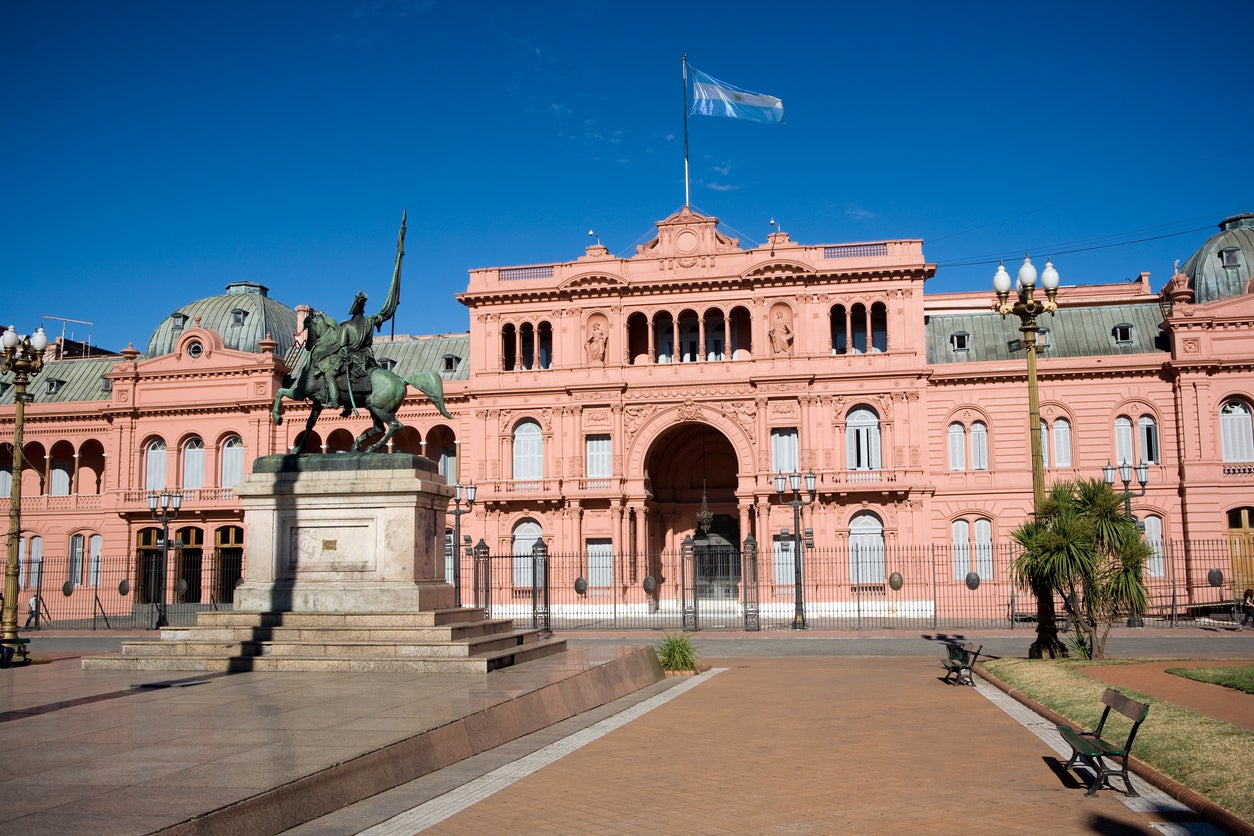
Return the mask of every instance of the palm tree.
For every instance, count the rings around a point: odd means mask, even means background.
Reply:
[[[1054,617],[1053,594],[1062,594],[1074,624],[1077,650],[1090,658],[1102,658],[1110,628],[1120,613],[1144,613],[1146,600],[1141,571],[1150,552],[1135,522],[1123,514],[1119,498],[1103,480],[1093,479],[1055,484],[1033,519],[1012,532],[1012,538],[1024,549],[1014,565],[1015,582],[1038,595],[1038,636],[1029,651],[1030,658],[1053,658],[1067,653],[1059,641]]]

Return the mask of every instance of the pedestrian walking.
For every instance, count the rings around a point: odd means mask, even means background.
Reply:
[[[1254,589],[1247,588],[1244,592],[1241,606],[1242,610],[1242,615],[1239,627],[1246,626],[1247,621],[1254,625]]]
[[[28,603],[28,616],[24,625],[23,629],[29,629],[33,621],[37,620],[39,602],[38,601],[38,596],[32,595]]]

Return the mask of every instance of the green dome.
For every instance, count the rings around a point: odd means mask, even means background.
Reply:
[[[178,338],[186,330],[197,326],[217,331],[228,348],[250,352],[259,352],[258,342],[268,335],[278,343],[275,352],[284,357],[293,344],[297,326],[297,316],[293,309],[269,298],[266,286],[251,282],[235,282],[227,286],[225,294],[203,298],[182,306],[164,319],[150,337],[145,355],[151,357],[171,353]]]
[[[1189,278],[1189,286],[1194,292],[1193,303],[1202,304],[1245,294],[1252,278],[1251,267],[1254,262],[1254,213],[1243,213],[1225,219],[1219,226],[1220,232],[1214,235],[1178,270]]]

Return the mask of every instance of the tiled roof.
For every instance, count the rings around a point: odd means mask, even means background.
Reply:
[[[27,390],[36,403],[57,403],[110,400],[110,391],[101,387],[105,382],[103,375],[112,370],[123,358],[114,357],[91,358],[46,362],[40,372],[32,378]],[[3,375],[0,379],[0,405],[10,405],[14,403],[14,389],[11,375]]]
[[[1045,314],[1038,318],[1038,326],[1048,330],[1048,346],[1039,353],[1041,357],[1080,357],[1131,354],[1166,353],[1168,349],[1158,326],[1163,317],[1158,304],[1127,304],[1076,308],[1062,308],[1052,316]],[[1022,338],[1019,319],[1012,314],[1003,319],[996,311],[974,313],[937,315],[926,318],[927,358],[929,364],[938,364],[1006,360],[1023,355],[1021,350],[1012,352],[1008,342]],[[1118,342],[1114,332],[1120,325],[1130,325],[1128,342]],[[966,333],[966,350],[956,350],[952,338],[955,333]]]

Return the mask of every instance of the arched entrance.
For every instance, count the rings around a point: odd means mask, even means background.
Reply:
[[[738,458],[729,440],[714,427],[695,421],[685,421],[668,428],[655,439],[645,456],[645,468],[652,494],[648,509],[652,521],[649,554],[678,554],[685,539],[691,536],[694,547],[696,593],[705,599],[734,601],[738,598],[741,575],[739,548],[741,537],[736,494],[738,482]],[[649,566],[649,574],[662,581],[679,583],[681,573],[679,565]]]

